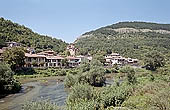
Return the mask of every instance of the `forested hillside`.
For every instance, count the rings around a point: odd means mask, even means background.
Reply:
[[[144,54],[153,50],[156,50],[163,53],[163,54],[168,55],[169,52],[170,54],[170,24],[158,24],[154,23],[138,22],[121,22],[119,23],[104,27],[98,29],[90,32],[88,32],[79,37],[75,42],[76,46],[81,48],[80,49],[80,54],[85,54],[89,52],[93,54],[97,53],[99,51],[103,51],[107,53],[116,52],[117,52],[127,57],[131,57],[135,58],[142,59],[144,58]]]
[[[41,35],[32,31],[32,30],[22,25],[22,26],[16,23],[14,23],[9,20],[5,20],[4,18],[0,18],[0,37],[1,41],[0,42],[2,46],[3,42],[13,41],[18,42],[23,44],[23,46],[33,47],[38,51],[46,49],[52,49],[57,52],[62,52],[64,51],[67,44],[63,41],[58,39],[47,36]]]

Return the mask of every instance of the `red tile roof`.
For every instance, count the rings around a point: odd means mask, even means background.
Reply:
[[[44,58],[47,57],[45,55],[41,55],[33,54],[25,53],[25,56],[28,57],[32,57],[37,58],[35,57]]]
[[[50,59],[65,59],[63,57],[59,56],[48,56],[45,58]]]
[[[70,59],[79,59],[79,58],[71,56],[68,56],[65,58]]]

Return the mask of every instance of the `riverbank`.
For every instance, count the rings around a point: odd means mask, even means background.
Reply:
[[[64,76],[57,76],[55,77],[42,77],[36,78],[22,79],[18,79],[22,84],[22,90],[18,93],[9,95],[4,98],[0,99],[0,106],[1,106],[0,110],[17,110],[21,109],[21,105],[29,101],[35,100],[33,101],[40,100],[46,100],[48,99],[55,103],[56,103],[61,106],[63,106],[64,103],[67,96],[67,94],[64,89],[64,85],[63,80],[64,80]]]
[[[17,78],[18,81],[22,83],[21,84],[32,82],[39,81],[51,80],[55,80],[59,82],[65,81],[64,80],[65,76],[51,76],[49,77],[43,77],[29,78]]]

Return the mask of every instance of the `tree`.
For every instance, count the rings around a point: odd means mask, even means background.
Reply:
[[[102,67],[103,65],[99,60],[93,59],[90,63],[90,67],[93,68]]]
[[[0,63],[0,96],[4,94],[15,92],[18,92],[19,91],[21,86],[20,85],[13,77],[13,72],[12,71],[7,64],[3,63]]]
[[[24,59],[25,61],[25,54],[23,48],[19,47],[13,47],[15,48],[10,48],[6,50],[3,54],[3,60],[8,64],[9,64],[12,70],[15,71],[20,68],[24,66],[25,62]]]
[[[67,50],[64,52],[66,56],[70,56],[71,55],[69,51]]]
[[[100,54],[96,54],[94,57],[94,59],[98,60],[104,65],[106,61],[104,55]]]
[[[145,59],[145,63],[144,61],[146,69],[150,70],[155,71],[157,68],[162,67],[165,65],[165,56],[164,58],[163,54],[160,54],[162,53],[155,51],[153,51],[148,53],[144,56],[147,57]]]
[[[103,76],[105,75],[104,68],[100,67],[96,68],[94,68],[90,70],[87,74],[86,79],[87,79],[89,84],[93,86],[100,87],[104,85],[105,83],[106,78]]]
[[[0,48],[4,47],[5,46],[6,46],[4,41],[2,40],[4,39],[0,39]]]
[[[135,69],[129,66],[126,66],[122,68],[121,67],[120,72],[127,74],[125,75],[129,84],[135,84],[136,83],[135,70]]]
[[[69,65],[68,60],[67,59],[63,59],[61,62],[61,66],[64,67],[68,67]]]

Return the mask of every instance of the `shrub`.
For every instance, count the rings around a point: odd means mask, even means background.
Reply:
[[[129,83],[129,84],[133,84],[136,83],[135,70],[135,69],[129,66],[126,66],[122,68],[121,67],[120,72],[127,74],[126,75],[127,79]]]
[[[58,109],[57,105],[48,101],[39,101],[37,102],[29,102],[25,104],[22,106],[22,110],[58,110]]]
[[[66,74],[66,70],[62,69],[60,70],[62,71],[58,71],[58,76],[65,76]]]
[[[73,86],[71,92],[68,97],[67,99],[67,103],[73,102],[71,103],[73,103],[79,100],[79,99],[88,100],[92,99],[93,97],[93,87],[87,84],[77,84]]]
[[[167,82],[159,81],[154,81],[156,82],[151,82],[146,84],[146,85],[142,86],[144,85],[138,87],[133,94],[133,95],[122,104],[123,107],[128,107],[130,109],[141,109],[141,108],[145,110],[168,110],[170,107],[170,93],[169,84],[165,83]]]
[[[102,68],[97,68],[95,69],[91,69],[88,73],[86,77],[86,79],[87,79],[89,84],[93,86],[103,86],[105,84],[105,80],[106,80],[104,76],[105,74],[104,73],[104,69]]]
[[[13,93],[18,92],[21,88],[21,84],[17,81],[14,79],[12,70],[11,70],[9,66],[4,63],[0,63],[0,95],[11,93]]]
[[[97,103],[96,105],[96,102],[93,100],[86,100],[80,99],[80,100],[73,103],[68,102],[67,105],[67,110],[98,110],[99,107]]]
[[[146,69],[150,70],[155,71],[157,68],[162,67],[165,65],[165,58],[163,54],[157,51],[153,51],[148,53],[145,55],[145,65]]]
[[[75,77],[71,74],[67,74],[65,79],[64,82],[65,87],[72,87],[76,82],[76,81]]]
[[[102,92],[101,90],[100,97],[100,99],[99,100],[101,105],[102,105],[106,108],[110,106],[115,106],[113,107],[118,106],[120,106],[130,95],[132,91],[132,87],[131,86],[126,84],[127,83],[123,83],[119,86],[113,85],[109,87],[104,88]]]

